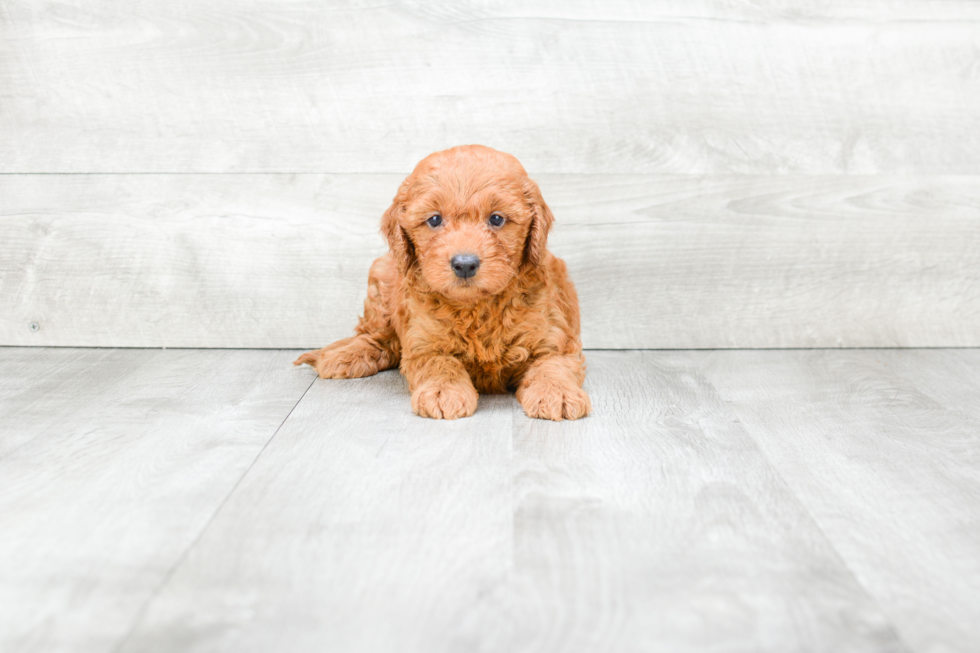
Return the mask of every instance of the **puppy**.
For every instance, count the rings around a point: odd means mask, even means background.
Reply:
[[[546,240],[554,219],[538,188],[515,157],[484,146],[470,144],[435,153],[422,160],[402,184],[380,224],[391,251],[372,263],[367,296],[355,336],[302,355],[293,363],[313,365],[321,378],[357,378],[398,366],[410,385],[412,410],[422,417],[453,419],[472,415],[477,408],[478,394],[514,391],[528,417],[555,420],[584,418],[591,410],[590,399],[582,388],[586,368],[581,344],[578,299],[563,261],[546,250]]]

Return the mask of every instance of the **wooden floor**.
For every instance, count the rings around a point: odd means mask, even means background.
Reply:
[[[0,348],[0,651],[37,652],[608,651],[978,651],[980,634],[980,350],[591,351],[587,383],[595,414],[575,424],[528,421],[512,396],[483,396],[476,416],[456,422],[432,422],[411,415],[406,384],[396,371],[357,381],[316,381],[310,368],[292,368],[293,351]]]

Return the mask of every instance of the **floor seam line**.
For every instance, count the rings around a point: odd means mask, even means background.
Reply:
[[[753,444],[761,457],[797,503],[818,532],[822,536],[835,557],[865,595],[887,620],[898,642],[906,653],[915,653],[915,649],[911,648],[902,633],[893,615],[883,607],[878,599],[865,584],[838,549],[815,516],[809,506],[786,479],[782,471],[773,461],[754,436],[736,409],[723,395],[721,391],[711,379],[709,373],[702,371],[703,377],[710,385],[721,401],[738,420],[738,427]]]
[[[302,401],[316,382],[318,377],[314,377],[310,383],[253,459],[248,465],[216,508],[198,533],[177,559],[144,602],[134,617],[130,627],[112,650],[115,653],[119,653],[125,644],[130,639],[145,616],[149,607],[162,591],[170,582],[178,569],[183,565],[192,550],[196,547],[235,492],[282,428],[297,407]]]

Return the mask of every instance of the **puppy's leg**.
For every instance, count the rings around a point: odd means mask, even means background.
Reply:
[[[295,361],[294,365],[308,364],[314,367],[321,378],[332,378],[336,379],[357,378],[374,375],[378,372],[395,366],[397,359],[392,360],[392,352],[367,335],[360,335],[338,341],[322,349],[304,353]]]
[[[411,399],[413,412],[419,416],[440,419],[453,419],[470,416],[475,412],[478,402],[478,394],[469,376],[462,363],[452,356],[437,355],[403,360],[401,370],[408,380],[412,395]]]
[[[314,367],[321,378],[358,378],[373,375],[379,371],[396,367],[400,358],[400,345],[391,321],[390,298],[394,269],[389,257],[385,256],[375,261],[370,270],[368,291],[363,314],[356,329],[356,336],[338,341],[324,348],[305,353],[295,361],[294,365],[308,364]]]
[[[591,403],[589,397],[581,387],[585,376],[584,358],[579,354],[574,355],[550,355],[536,359],[529,367],[522,378],[516,391],[516,397],[529,417],[560,421],[564,419],[571,420],[578,419],[591,413]]]

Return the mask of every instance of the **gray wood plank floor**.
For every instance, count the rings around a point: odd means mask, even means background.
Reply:
[[[0,351],[0,651],[107,651],[119,641],[146,602],[179,561],[312,382],[291,372],[281,352],[181,350],[102,350],[5,348]]]
[[[527,420],[512,396],[483,397],[475,417],[455,422],[426,421],[411,415],[405,382],[395,371],[356,381],[314,381],[311,369],[291,368],[292,351],[0,348],[0,651],[975,651],[980,637],[980,404],[980,350],[590,351],[587,382],[596,412],[584,421],[558,424]]]
[[[733,352],[721,357],[701,357],[702,369],[795,493],[801,498],[855,575],[894,620],[903,639],[916,650],[955,650],[970,642],[973,651],[980,648],[980,413],[980,353],[976,350],[917,351],[841,351],[830,357],[824,352]],[[924,603],[942,608],[922,610]]]

